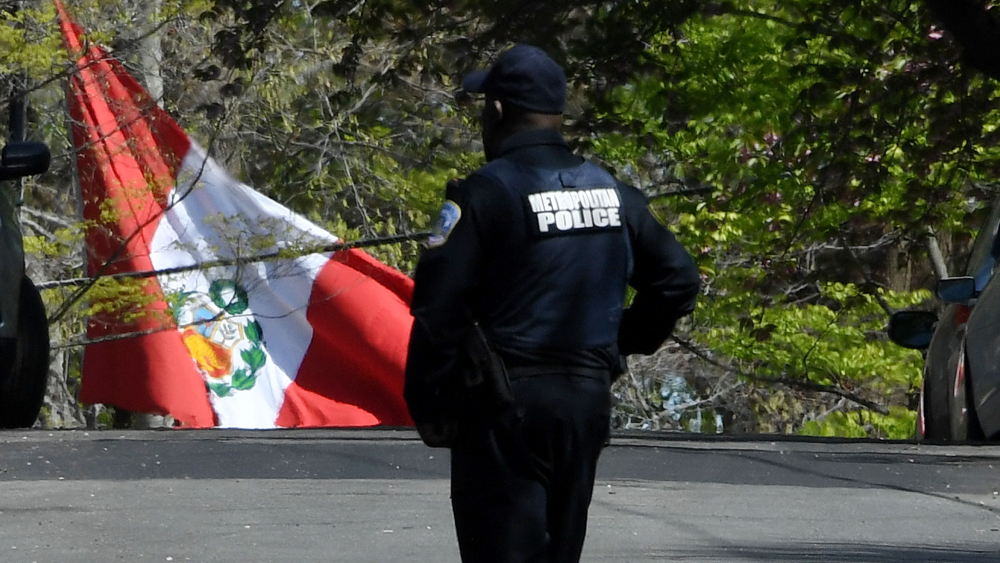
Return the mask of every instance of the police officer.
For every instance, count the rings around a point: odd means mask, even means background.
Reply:
[[[539,48],[519,44],[503,53],[489,70],[472,73],[462,82],[465,90],[486,95],[480,117],[486,164],[466,179],[449,183],[441,215],[418,265],[412,307],[414,320],[406,372],[405,398],[422,439],[431,447],[451,447],[452,505],[463,562],[577,562],[581,554],[598,457],[609,431],[611,381],[622,371],[623,355],[654,352],[670,334],[677,319],[693,311],[700,278],[691,257],[651,214],[643,195],[596,165],[573,154],[559,132],[565,107],[566,79],[562,69]],[[484,385],[465,389],[467,345],[472,328],[477,326],[504,367],[511,397],[502,401]],[[637,290],[631,307],[623,309],[627,284]]]

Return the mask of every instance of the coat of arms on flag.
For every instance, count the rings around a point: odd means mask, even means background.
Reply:
[[[106,403],[134,411],[173,415],[184,427],[258,427],[412,425],[402,395],[407,343],[412,320],[408,310],[413,280],[359,250],[300,253],[302,247],[316,248],[338,242],[337,237],[233,178],[199,147],[118,62],[99,46],[86,40],[60,0],[56,0],[65,47],[77,64],[67,92],[87,229],[88,274],[92,276],[130,272],[159,271],[144,287],[152,314],[123,318],[108,314],[90,319],[87,334],[97,342],[87,346],[84,355],[81,401]],[[230,242],[233,229],[237,235],[259,237],[255,251],[272,259],[255,260]]]
[[[268,361],[268,356],[264,346],[263,330],[259,322],[248,312],[249,302],[246,290],[233,280],[216,280],[211,283],[208,293],[198,292],[181,292],[174,308],[174,317],[178,327],[186,327],[181,330],[182,339],[211,393],[218,397],[225,397],[232,393],[253,389],[258,374]]]

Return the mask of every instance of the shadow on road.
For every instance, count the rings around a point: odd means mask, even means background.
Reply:
[[[703,549],[671,550],[670,554],[675,560],[766,561],[771,562],[852,563],[994,563],[1000,559],[1000,550],[990,551],[974,550],[936,546],[909,546],[833,543],[811,543],[807,544],[786,544],[718,547],[709,545]]]
[[[748,455],[759,463],[782,469],[782,470],[840,482],[850,487],[880,488],[933,497],[986,511],[995,514],[1000,514],[1000,510],[983,504],[962,499],[956,496],[937,491],[927,483],[921,483],[917,480],[920,487],[897,484],[886,478],[878,479],[845,476],[841,474],[832,474],[805,466],[768,459],[761,456]],[[983,483],[983,489],[996,488],[995,481],[990,480]],[[894,477],[899,476],[901,472],[895,472]],[[998,561],[1000,558],[995,558],[990,561]],[[955,465],[962,462],[950,462]],[[991,471],[993,466],[988,466]]]

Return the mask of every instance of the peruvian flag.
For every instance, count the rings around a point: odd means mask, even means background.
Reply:
[[[336,237],[231,177],[166,114],[132,76],[103,49],[85,40],[60,0],[55,0],[66,49],[78,64],[67,91],[87,228],[88,274],[94,276],[128,272],[176,270],[146,279],[139,305],[115,310],[112,306],[91,318],[88,327],[89,344],[84,355],[81,400],[88,403],[106,403],[132,411],[172,415],[182,426],[257,428],[315,426],[412,425],[402,394],[407,345],[412,319],[408,311],[413,281],[359,250],[301,255],[300,249],[316,249],[337,242]],[[290,257],[255,262],[252,257],[284,252]],[[207,268],[183,268],[221,262]]]

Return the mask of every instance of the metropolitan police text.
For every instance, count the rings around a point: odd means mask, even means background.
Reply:
[[[614,227],[620,227],[620,198],[615,188],[600,188],[599,189],[561,190],[536,193],[527,195],[531,210],[536,214],[539,232],[548,234],[553,226],[559,231]]]

